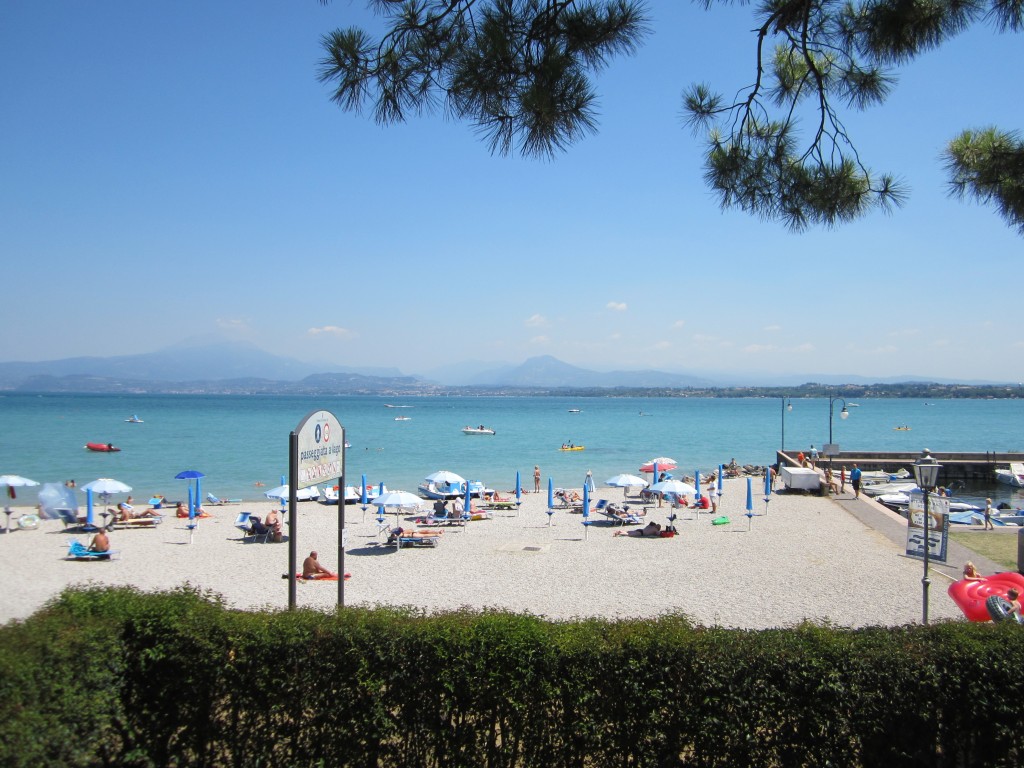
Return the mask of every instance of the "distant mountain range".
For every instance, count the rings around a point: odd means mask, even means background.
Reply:
[[[751,386],[795,386],[809,381],[824,384],[861,384],[927,381],[921,378],[909,377],[870,380],[861,376],[816,376],[763,377],[760,382],[744,381],[734,374],[723,374],[721,378],[648,370],[599,372],[578,367],[549,356],[532,357],[516,367],[471,363],[447,367],[442,377],[405,375],[396,368],[349,368],[338,366],[313,365],[266,352],[246,343],[219,342],[194,345],[179,345],[152,353],[107,357],[82,357],[40,362],[0,362],[0,390],[40,392],[95,392],[325,394],[430,394],[456,388],[536,390],[563,389],[670,389]]]

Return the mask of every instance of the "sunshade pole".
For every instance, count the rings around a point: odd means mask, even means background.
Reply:
[[[296,431],[291,431],[289,435],[289,471],[290,477],[288,497],[289,505],[288,523],[289,533],[289,547],[288,560],[289,564],[288,593],[288,608],[293,611],[296,607],[297,597],[296,583],[298,523],[296,511],[297,503],[295,490],[298,473],[298,437]]]
[[[344,429],[343,428],[340,440],[342,455],[342,470],[339,482],[338,521],[338,608],[344,607],[345,541],[345,516],[346,512],[345,499],[345,469],[346,463],[345,446],[346,442]]]

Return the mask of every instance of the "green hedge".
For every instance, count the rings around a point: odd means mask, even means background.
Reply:
[[[1016,766],[1024,760],[1020,744],[1024,634],[1016,625],[947,623],[926,627],[847,629],[807,625],[787,630],[745,631],[699,628],[674,615],[651,621],[585,621],[556,623],[500,612],[421,615],[411,609],[346,609],[336,615],[308,611],[247,613],[224,609],[217,597],[187,589],[150,595],[126,589],[69,589],[32,618],[0,627],[0,764],[7,766],[495,766]]]

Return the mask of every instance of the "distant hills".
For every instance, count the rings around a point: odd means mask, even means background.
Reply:
[[[804,386],[803,382],[817,382],[811,388],[841,385],[871,386],[865,377],[788,377],[792,382],[764,377],[760,383],[741,382],[735,374],[711,377],[651,370],[599,372],[578,367],[549,356],[532,357],[521,364],[495,367],[480,363],[466,363],[445,367],[443,382],[428,376],[405,375],[395,367],[353,368],[311,364],[265,352],[250,344],[229,342],[173,346],[153,353],[107,357],[81,357],[50,361],[0,363],[0,390],[30,392],[270,394],[335,394],[422,395],[461,391],[473,394],[510,392],[539,394],[561,390],[597,395],[614,388],[619,394],[683,390],[732,390],[732,396],[742,395],[747,389]],[[887,379],[888,384],[925,384],[922,379]],[[940,388],[957,382],[938,382]]]

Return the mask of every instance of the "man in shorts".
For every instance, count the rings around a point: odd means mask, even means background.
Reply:
[[[853,467],[850,473],[850,478],[851,484],[854,490],[854,498],[859,499],[862,472],[859,468],[857,464],[853,464]]]

